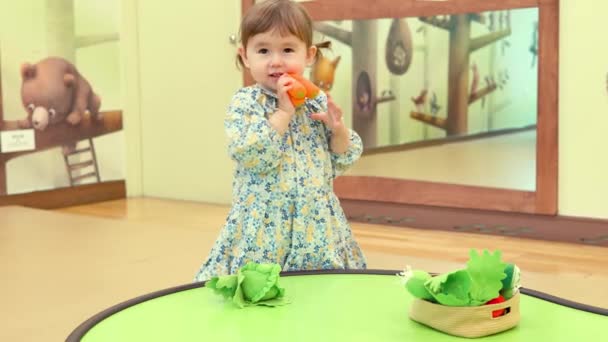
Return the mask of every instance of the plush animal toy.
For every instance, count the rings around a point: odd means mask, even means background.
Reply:
[[[320,90],[315,84],[299,75],[290,73],[289,75],[295,80],[294,86],[287,92],[295,108],[305,103],[306,98],[312,99],[318,95]]]
[[[311,78],[312,82],[326,92],[330,91],[333,85],[335,76],[336,69],[340,61],[341,57],[339,56],[332,60],[329,59],[324,56],[319,56],[318,60],[314,64],[311,71]]]
[[[90,84],[78,71],[74,65],[64,59],[56,57],[49,57],[35,64],[25,63],[21,66],[21,74],[22,80],[21,95],[22,103],[28,113],[28,117],[19,123],[21,128],[34,128],[41,131],[45,130],[47,126],[61,122],[65,120],[72,125],[77,125],[81,120],[86,110],[87,110],[98,119],[102,119],[99,112],[101,101],[99,96],[95,94]]]

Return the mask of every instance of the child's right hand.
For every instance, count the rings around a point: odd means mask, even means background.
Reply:
[[[290,99],[288,92],[292,88],[294,83],[294,79],[285,72],[277,81],[278,108],[291,116],[293,116],[295,112],[295,108]]]

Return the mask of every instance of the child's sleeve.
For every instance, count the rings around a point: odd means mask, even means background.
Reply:
[[[335,153],[330,149],[331,160],[334,176],[334,178],[342,174],[352,166],[361,156],[363,149],[362,141],[359,135],[353,130],[349,128],[350,142],[348,150],[343,153]],[[327,95],[323,92],[321,92],[315,99],[320,108],[320,111],[327,112]],[[332,134],[331,129],[324,125],[326,135],[328,139],[328,146],[331,146],[331,140]]]
[[[331,152],[331,156],[334,173],[334,178],[342,174],[352,166],[360,157],[362,153],[363,149],[362,141],[359,135],[353,130],[349,128],[350,136],[350,144],[348,150],[345,152],[340,154]],[[331,131],[329,134],[331,135]]]
[[[263,108],[256,100],[255,95],[242,89],[235,94],[229,106],[225,120],[225,128],[228,139],[228,148],[230,157],[245,168],[256,173],[265,173],[277,167],[280,163],[281,151],[280,145],[281,137],[277,131],[273,128],[265,117]]]

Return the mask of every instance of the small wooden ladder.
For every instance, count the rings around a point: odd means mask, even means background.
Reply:
[[[77,148],[72,151],[67,153],[63,153],[65,163],[69,179],[70,179],[70,185],[73,186],[78,185],[78,183],[85,179],[95,177],[97,182],[100,182],[99,172],[94,145],[92,139],[90,138],[86,140],[88,140],[88,147],[81,148],[79,149]],[[89,152],[91,159],[82,161],[82,160],[72,162],[69,157],[79,155]],[[92,171],[84,174],[80,174],[74,175],[73,172],[81,170],[90,166],[94,167]]]

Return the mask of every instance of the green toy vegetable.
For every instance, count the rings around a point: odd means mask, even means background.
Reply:
[[[482,255],[477,255],[476,251],[470,250],[470,259],[467,263],[467,270],[471,278],[470,298],[472,303],[477,303],[474,305],[480,305],[499,296],[499,292],[502,288],[502,280],[506,277],[504,270],[507,265],[500,260],[501,256],[501,252],[496,250],[492,256],[486,249]]]
[[[503,263],[501,259],[501,251],[496,251],[492,254],[485,249],[482,254],[478,254],[475,250],[471,250],[469,260],[465,269],[455,271],[431,277],[427,272],[419,270],[413,270],[409,267],[399,275],[405,280],[405,287],[414,297],[448,306],[479,306],[502,295],[507,301],[517,291],[519,284],[519,270],[516,265]]]
[[[290,302],[284,297],[285,291],[279,284],[279,276],[282,268],[276,264],[259,264],[250,262],[237,271],[237,275],[231,275],[215,277],[206,282],[205,287],[213,289],[215,293],[219,294],[228,299],[231,299],[235,304],[241,308],[251,305],[256,305],[275,306],[288,304]]]
[[[520,281],[521,277],[519,268],[513,264],[507,264],[505,271],[506,277],[502,280],[502,284],[501,295],[507,300],[511,298],[520,287]]]
[[[431,279],[431,275],[424,271],[417,270],[413,271],[409,268],[406,268],[405,272],[402,272],[401,275],[405,280],[405,285],[409,292],[413,294],[415,297],[431,301],[434,301],[434,298],[426,288],[424,285],[427,280]]]
[[[470,306],[470,302],[471,278],[465,269],[437,276],[428,280],[425,285],[438,303],[449,306]]]

